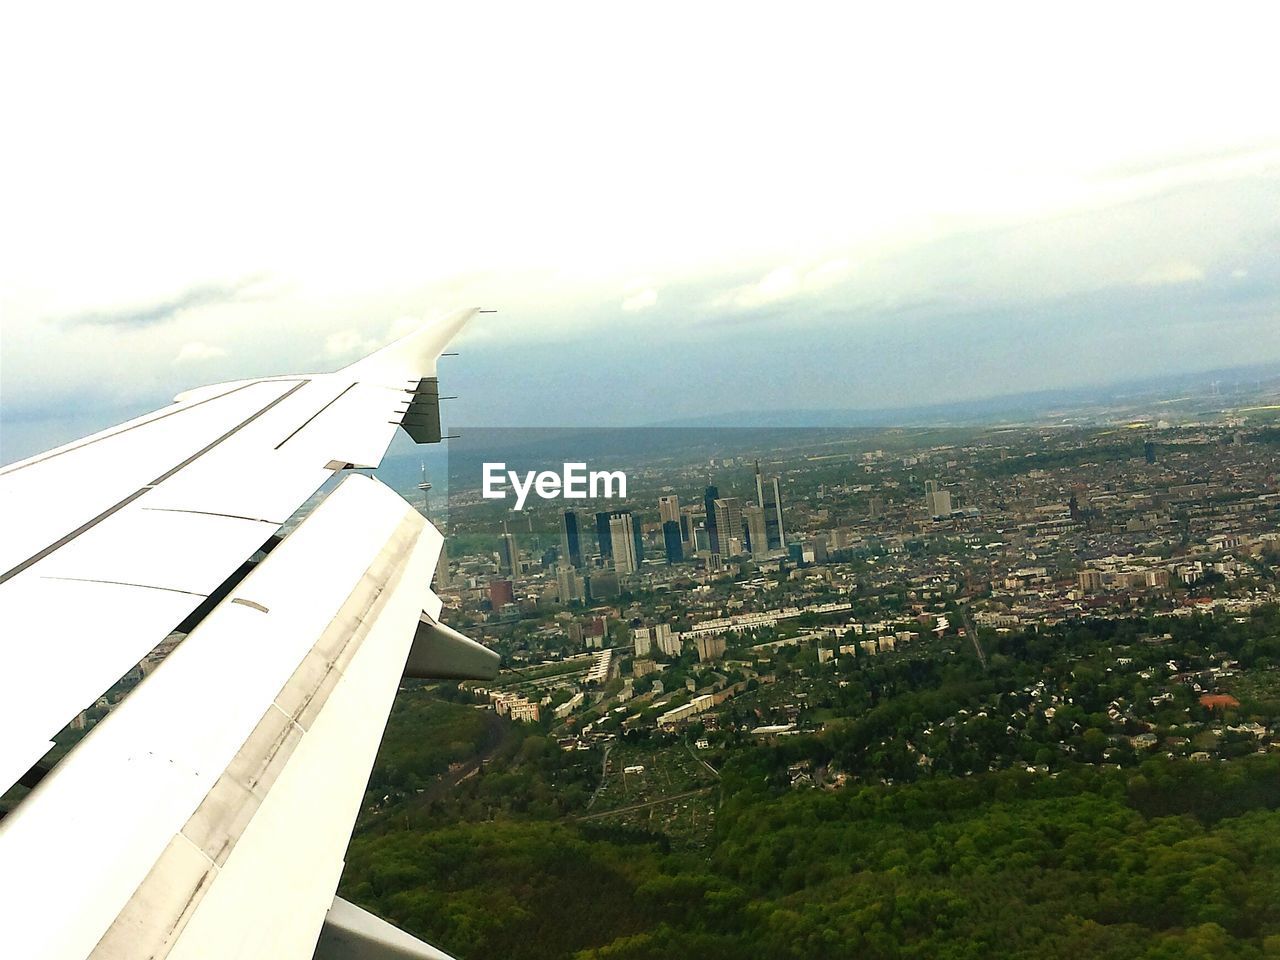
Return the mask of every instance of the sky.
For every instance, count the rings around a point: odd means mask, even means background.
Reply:
[[[127,4],[13,8],[0,23],[0,325],[0,462],[11,461],[162,405],[190,386],[257,375],[335,369],[429,316],[469,305],[497,309],[476,319],[440,372],[458,425],[630,424],[757,409],[886,408],[1280,362],[1280,120],[1273,12],[1264,4],[898,4],[875,10],[823,4],[221,5],[200,9]]]

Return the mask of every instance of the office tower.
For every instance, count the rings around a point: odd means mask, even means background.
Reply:
[[[1156,462],[1156,447],[1153,441],[1148,440],[1144,444],[1144,455],[1146,463],[1153,464]]]
[[[639,559],[636,554],[636,540],[632,515],[626,511],[620,511],[609,516],[609,534],[611,539],[614,570],[619,577],[635,573],[638,568]]]
[[[718,535],[715,508],[715,503],[719,496],[718,488],[713,485],[708,485],[704,493],[705,520],[709,541],[709,549],[714,553],[721,552]]]
[[[514,576],[519,573],[519,563],[518,548],[514,534],[510,533],[504,520],[503,531],[499,546],[499,560],[500,572]]]
[[[570,510],[564,512],[561,518],[561,559],[575,568],[583,567],[578,514],[574,511]]]
[[[680,518],[680,508],[678,496],[673,495],[668,496],[663,496],[659,498],[659,504],[660,522],[665,523],[668,521],[674,521],[678,523]]]
[[[633,651],[635,657],[647,657],[652,649],[650,628],[646,626],[633,629],[632,633],[633,637]]]
[[[713,503],[713,511],[715,518],[715,530],[712,549],[713,553],[717,552],[724,556],[733,556],[732,543],[737,540],[739,551],[742,539],[742,506],[741,499],[736,497],[716,498]]]
[[[763,510],[766,536],[758,551],[753,542],[752,553],[758,556],[768,551],[782,549],[785,542],[785,532],[782,515],[782,500],[779,477],[773,477],[765,481],[757,459],[755,467],[755,478],[757,498],[756,502]]]
[[[925,482],[925,505],[928,515],[932,518],[950,517],[952,511],[951,496],[949,492],[941,488],[937,481],[931,480]]]
[[[769,550],[780,550],[784,548],[786,535],[783,517],[783,503],[779,477],[772,477],[765,488],[765,500],[762,504],[765,514],[765,525],[767,537],[767,545]]]
[[[691,543],[695,553],[710,553],[710,538],[708,529],[704,523],[700,523],[691,530]]]
[[[489,581],[488,590],[491,606],[494,611],[500,611],[504,606],[514,603],[513,583],[507,579],[499,579]]]
[[[662,525],[666,560],[669,565],[683,561],[684,555],[679,522],[674,520],[666,520]]]
[[[755,505],[747,505],[742,512],[746,527],[748,549],[752,556],[758,558],[766,556],[769,552],[768,537],[766,530],[766,517],[764,509]]]
[[[632,516],[632,529],[634,549],[637,569],[643,561],[645,556],[642,531],[642,525],[639,519]],[[625,512],[630,516],[632,512],[629,509],[618,512]]]
[[[686,506],[681,509],[680,518],[681,539],[685,546],[686,556],[696,549],[694,532],[702,521],[701,506]]]
[[[600,556],[602,561],[609,561],[612,557],[612,542],[609,512],[597,512],[596,516],[596,532]]]
[[[560,602],[566,604],[581,597],[580,579],[575,569],[567,562],[561,561],[556,568],[557,588]]]

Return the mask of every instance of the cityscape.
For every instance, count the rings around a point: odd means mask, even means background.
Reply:
[[[642,910],[631,894],[589,900],[599,925],[527,946],[497,919],[471,929],[401,907],[405,894],[380,896],[375,863],[392,850],[462,835],[488,849],[475,822],[501,828],[515,850],[554,835],[610,878],[618,849],[646,849],[646,871],[707,872],[711,889],[778,891],[779,875],[750,874],[765,838],[753,825],[764,815],[786,832],[818,808],[828,810],[829,843],[848,849],[850,829],[883,832],[885,846],[952,863],[947,896],[963,899],[970,884],[1032,882],[1014,866],[961,865],[950,813],[940,814],[918,842],[901,838],[909,817],[892,804],[960,805],[981,831],[994,813],[955,798],[997,791],[1017,818],[1058,796],[1082,805],[1095,791],[1116,798],[1104,816],[1138,816],[1127,830],[1160,846],[1156,816],[1183,815],[1186,844],[1212,833],[1223,816],[1271,803],[1280,769],[1280,471],[1277,384],[1228,404],[1212,394],[1176,413],[1159,400],[1152,416],[1055,416],[1051,422],[962,428],[902,428],[776,432],[730,431],[628,471],[628,500],[567,510],[556,500],[499,516],[450,479],[448,558],[435,580],[454,621],[504,657],[497,681],[403,689],[404,713],[393,713],[344,882],[372,903],[453,943],[503,946],[522,956],[646,956],[698,942],[739,943],[698,910],[663,934],[651,931],[673,908]],[[1095,930],[1091,915],[1044,920],[1025,950],[1063,956],[1064,944],[1095,935],[1120,954],[1155,941],[1176,952],[1201,935],[1214,898],[1152,908],[1149,891]],[[935,917],[912,932],[868,925],[846,941],[883,956],[916,949],[922,956],[995,935],[982,913]],[[832,862],[818,832],[787,839],[781,869],[889,879],[870,851]],[[812,937],[836,924],[832,895],[818,882],[807,893]],[[758,930],[763,956],[802,956],[804,936]],[[500,870],[462,884],[428,872],[456,901],[508,880]],[[932,868],[918,865],[893,884],[940,897]],[[1091,811],[1073,829],[1101,844],[1108,831]],[[853,897],[849,909],[886,910],[874,886]],[[1028,904],[989,890],[985,897],[1025,920]],[[428,716],[450,741],[412,742]],[[1162,883],[1153,859],[1130,884]],[[1221,935],[1248,925],[1240,904]],[[563,925],[567,909],[535,897]],[[735,914],[734,923],[754,927],[764,915]],[[1261,871],[1268,858],[1227,871]],[[1005,826],[1014,845],[1023,826]],[[627,930],[651,930],[633,944]],[[532,871],[547,855],[528,853]],[[1067,909],[1047,894],[1046,909]]]
[[[405,4],[13,7],[6,25],[0,367],[0,954],[20,960],[685,960],[1280,960],[1280,145],[1274,4],[804,4]]]

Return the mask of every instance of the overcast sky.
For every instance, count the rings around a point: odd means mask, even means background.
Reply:
[[[461,423],[553,424],[623,422],[752,408],[891,407],[1280,360],[1280,118],[1274,18],[1267,5],[1087,4],[951,4],[854,13],[841,6],[712,4],[560,4],[283,7],[221,3],[204,8],[24,4],[0,22],[0,461],[8,461],[162,404],[184,387],[252,375],[335,368],[379,344],[417,318],[471,304],[499,310],[476,321],[443,371]]]

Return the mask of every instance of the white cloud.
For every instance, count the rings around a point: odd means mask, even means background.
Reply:
[[[192,341],[183,345],[174,359],[174,364],[181,364],[208,361],[226,356],[228,351],[224,348],[199,341]]]
[[[799,268],[793,265],[785,265],[772,270],[756,282],[739,287],[722,294],[714,300],[714,306],[738,309],[753,309],[801,296],[818,293],[844,280],[848,274],[848,262],[843,259],[827,260],[809,268]]]
[[[1139,276],[1136,282],[1139,286],[1166,286],[1201,281],[1204,277],[1204,270],[1191,262],[1180,261],[1158,265],[1149,269]]]
[[[327,356],[335,360],[346,359],[354,359],[372,352],[382,345],[378,340],[367,338],[357,330],[347,329],[329,335],[325,341],[325,352]]]
[[[627,296],[621,303],[621,308],[628,312],[638,312],[646,309],[654,305],[658,299],[657,291],[652,288],[645,288]]]
[[[1107,10],[1108,29],[1034,5],[937,7],[923,32],[912,9],[833,6],[790,18],[712,3],[679,10],[679,32],[661,15],[637,19],[620,8],[590,8],[586,20],[625,43],[581,45],[574,10],[510,9],[498,35],[477,6],[390,8],[375,32],[325,8],[308,14],[308,44],[286,44],[298,28],[294,16],[230,0],[215,18],[178,4],[144,16],[174,42],[159,45],[116,5],[84,8],[72,33],[55,5],[29,4],[8,20],[0,83],[30,91],[4,112],[8,172],[0,186],[0,313],[4,318],[6,402],[74,393],[112,358],[112,385],[122,396],[180,388],[192,368],[172,366],[181,345],[215,338],[236,352],[220,374],[244,376],[304,370],[351,360],[377,346],[390,318],[434,307],[498,306],[501,316],[477,318],[464,337],[493,344],[576,336],[610,318],[597,304],[742,309],[789,302],[826,288],[876,304],[927,292],[970,299],[1130,285],[1154,263],[1226,263],[1228,234],[1273,221],[1275,206],[1198,207],[1155,238],[1141,233],[1146,207],[1125,205],[1193,185],[1276,175],[1280,117],[1271,102],[1274,36],[1265,7],[1208,18],[1198,7],[1138,2]],[[1063,225],[1054,242],[1007,257],[943,256],[937,246],[949,237],[1052,221]],[[177,310],[179,294],[218,279],[271,278],[226,301]],[[1133,222],[1090,235],[1063,252],[1083,214],[1130,209]],[[164,324],[51,324],[50,316],[126,317],[136,304],[151,305]],[[911,250],[933,247],[932,271],[912,271]],[[440,130],[467,149],[440,149]],[[1153,17],[1160,23],[1161,43],[1147,43]],[[1079,71],[1079,50],[1091,51],[1090,70]],[[729,16],[735,43],[720,43]],[[478,50],[492,69],[474,70]]]

